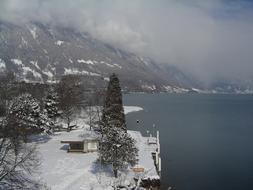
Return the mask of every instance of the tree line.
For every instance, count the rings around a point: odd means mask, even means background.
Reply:
[[[98,94],[101,94],[102,89],[92,90],[87,91],[83,88],[81,78],[78,76],[63,76],[59,83],[50,85],[44,84],[32,84],[20,83],[15,80],[15,76],[11,73],[7,73],[6,75],[0,77],[0,188],[9,189],[31,189],[31,186],[36,186],[35,190],[39,184],[26,177],[26,173],[35,170],[39,163],[39,159],[37,158],[36,147],[29,143],[29,136],[44,133],[51,134],[57,130],[62,130],[62,127],[57,124],[57,119],[60,118],[67,123],[67,131],[71,131],[71,122],[73,121],[75,113],[81,109],[85,109],[88,105],[91,106],[100,104]]]
[[[66,131],[71,131],[74,126],[72,123],[76,113],[85,108],[89,119],[89,124],[91,128],[97,126],[96,130],[100,132],[101,136],[99,144],[99,160],[102,165],[111,165],[115,177],[118,177],[118,171],[125,169],[130,165],[136,164],[138,151],[135,145],[136,142],[131,138],[127,131],[119,79],[115,74],[111,75],[107,89],[86,89],[81,77],[73,75],[63,76],[61,80],[56,84],[46,85],[39,84],[35,85],[29,84],[22,84],[15,82],[15,76],[10,73],[0,79],[0,170],[0,187],[4,187],[4,189],[25,189],[32,185],[38,187],[39,183],[32,181],[25,176],[26,172],[32,172],[39,164],[39,160],[36,153],[36,147],[29,143],[29,136],[44,133],[51,134],[58,130],[62,130],[62,127],[57,124],[57,119],[61,118],[67,125]],[[94,109],[100,106],[103,107],[101,114],[101,109]]]

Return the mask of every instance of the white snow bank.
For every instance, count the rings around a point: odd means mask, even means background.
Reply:
[[[81,75],[96,76],[101,76],[100,74],[91,72],[84,70],[80,70],[76,68],[64,68],[65,72],[64,70],[64,75],[68,75],[75,74],[73,75],[77,74]]]
[[[52,72],[47,69],[45,70],[43,70],[42,73],[48,76],[48,78],[52,79],[54,75]]]
[[[3,71],[7,70],[6,69],[6,65],[4,61],[0,58],[0,72]]]
[[[143,111],[143,108],[135,106],[124,106],[124,110],[125,114],[127,114],[133,112]]]
[[[31,64],[35,66],[39,71],[40,69],[40,68],[38,64],[38,61],[30,61]]]
[[[34,70],[29,67],[23,67],[23,75],[26,76],[29,72],[32,73],[32,74],[35,78],[40,80],[43,81],[41,74]]]
[[[38,35],[37,34],[37,28],[35,26],[31,28],[29,28],[31,34],[34,39],[37,39]]]
[[[22,67],[23,65],[22,61],[18,59],[11,59],[12,62],[17,65]]]
[[[80,63],[84,63],[90,65],[94,65],[94,61],[90,60],[88,60],[78,59],[77,62]]]

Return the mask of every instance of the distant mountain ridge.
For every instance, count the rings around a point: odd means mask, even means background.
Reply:
[[[93,38],[88,34],[75,31],[74,29],[46,25],[39,23],[29,23],[22,26],[4,22],[0,22],[0,73],[7,71],[13,71],[20,82],[21,81],[30,82],[51,83],[60,79],[62,75],[73,74],[77,74],[87,76],[90,78],[99,78],[106,81],[109,75],[114,72],[118,74],[121,80],[123,90],[130,91],[168,92],[190,92],[194,89],[203,89],[198,92],[207,92],[201,85],[201,83],[192,77],[190,77],[175,67],[164,64],[159,64],[148,58],[139,56],[135,54],[114,47]],[[209,88],[208,92],[212,92]]]

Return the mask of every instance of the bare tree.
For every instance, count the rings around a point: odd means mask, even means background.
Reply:
[[[48,121],[46,117],[41,112],[38,101],[29,94],[24,94],[12,100],[8,109],[6,117],[0,121],[0,189],[8,190],[15,189],[39,189],[42,185],[35,180],[33,180],[31,174],[35,172],[40,163],[37,155],[36,146],[31,143],[26,143],[29,135],[40,132],[48,130]]]
[[[82,106],[81,95],[81,81],[80,77],[73,75],[69,75],[63,77],[58,85],[57,90],[59,98],[59,107],[62,112],[61,115],[66,122],[67,124],[67,130],[70,131],[71,129],[71,123],[74,118],[74,113]]]
[[[22,141],[21,135],[15,130],[15,126],[11,125],[11,121],[9,124],[6,120],[0,122],[0,189],[10,190],[13,189],[39,189],[35,188],[41,185],[35,181],[31,179],[31,174],[36,171],[36,170],[39,165],[39,160],[36,151],[36,147],[32,145],[26,144]]]
[[[85,98],[89,101],[87,101],[87,109],[86,109],[89,121],[90,130],[92,129],[90,128],[100,127],[100,125],[102,114],[102,106],[103,102],[104,92],[103,90],[96,90],[88,94],[90,95]]]

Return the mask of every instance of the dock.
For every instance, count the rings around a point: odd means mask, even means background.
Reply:
[[[152,187],[156,187],[159,189],[160,185],[161,173],[161,165],[160,148],[159,135],[159,131],[157,131],[156,136],[157,137],[155,137],[151,135],[147,137],[142,136],[142,134],[138,131],[128,131],[128,132],[136,141],[137,148],[139,149],[138,162],[134,169],[135,175],[135,179],[139,179],[139,183],[142,183],[142,186],[146,188]]]

